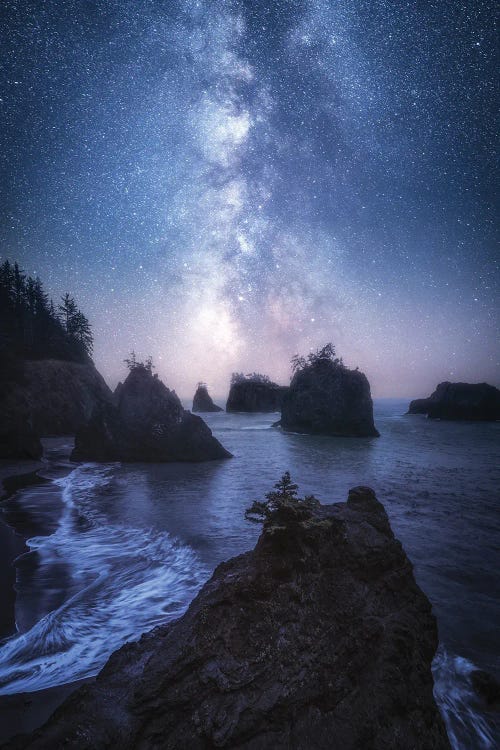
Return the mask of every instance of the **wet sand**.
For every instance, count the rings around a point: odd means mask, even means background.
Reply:
[[[60,704],[86,680],[76,682],[30,693],[19,693],[14,695],[0,696],[0,744],[19,734],[31,732],[44,724]]]
[[[25,544],[25,538],[4,521],[0,514],[0,572],[0,601],[2,605],[0,609],[0,640],[15,633],[15,589],[16,571],[13,564],[15,559],[29,550]],[[2,504],[18,490],[31,485],[47,481],[37,475],[37,471],[43,467],[42,462],[24,461],[15,463],[11,462],[1,462],[0,469],[0,497]],[[12,474],[13,470],[20,472]]]
[[[21,693],[13,695],[0,696],[0,743],[4,742],[15,735],[32,731],[43,724],[68,695],[72,693],[84,680],[30,693]],[[16,573],[14,562],[18,557],[28,551],[25,541],[26,537],[16,531],[2,519],[0,514],[0,603],[0,642],[16,632],[15,613],[16,593],[15,589]],[[19,490],[26,487],[51,481],[36,474],[46,465],[42,462],[34,461],[0,461],[0,507]]]

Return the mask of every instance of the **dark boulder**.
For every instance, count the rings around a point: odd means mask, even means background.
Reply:
[[[500,682],[494,678],[491,674],[482,670],[473,670],[470,675],[470,678],[473,686],[478,695],[482,698],[488,707],[493,708],[500,709]]]
[[[429,398],[413,400],[410,404],[408,414],[425,414],[432,419],[480,421],[500,421],[500,390],[486,383],[479,383],[475,384],[443,382],[439,384]]]
[[[312,364],[308,364],[294,374],[289,388],[283,399],[280,424],[283,430],[302,433],[360,437],[380,435],[375,427],[373,417],[373,404],[368,380],[364,374],[358,370],[351,370],[330,360],[322,359]]]
[[[423,398],[419,399],[411,400],[408,412],[410,414],[427,414],[430,398]]]
[[[231,383],[230,391],[226,405],[226,412],[240,412],[255,413],[260,412],[269,413],[279,411],[285,394],[288,390],[287,386],[281,386],[269,380],[256,380],[251,378],[247,378]]]
[[[123,384],[119,384],[115,392],[113,403],[105,404],[96,410],[86,425],[77,432],[72,456],[74,460],[139,462],[202,461],[231,457],[216,439],[207,425],[201,418],[184,410],[178,397],[144,366],[135,366]]]
[[[17,460],[34,460],[38,459],[42,456],[43,450],[39,437],[35,432],[28,416],[21,415],[10,413],[3,409],[0,415],[0,459]]]
[[[411,564],[391,529],[383,507],[368,487],[351,490],[346,503],[322,507],[290,519],[286,525],[267,524],[254,550],[221,564],[182,617],[117,650],[95,681],[79,689],[62,705],[43,728],[28,736],[15,739],[9,747],[34,749],[64,747],[70,750],[112,747],[120,750],[235,748],[243,750],[364,750],[415,750],[419,748],[450,750],[445,728],[434,699],[431,663],[438,643],[436,623],[429,602],[415,582]]]
[[[214,403],[208,392],[207,386],[203,383],[199,383],[194,396],[192,411],[195,412],[220,412],[224,410]]]

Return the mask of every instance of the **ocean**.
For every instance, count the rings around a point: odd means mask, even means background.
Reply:
[[[28,538],[28,551],[16,559],[16,632],[0,644],[0,696],[35,691],[93,676],[120,645],[157,625],[180,615],[218,563],[253,547],[260,529],[244,519],[244,509],[267,492],[287,469],[302,495],[314,493],[324,504],[346,500],[348,488],[361,484],[373,487],[414,566],[416,579],[431,601],[438,622],[440,646],[434,662],[435,692],[454,750],[478,750],[498,747],[500,732],[498,713],[483,711],[467,676],[478,667],[500,678],[500,423],[462,423],[431,421],[420,415],[405,415],[409,400],[381,399],[375,401],[375,423],[382,436],[377,439],[335,438],[287,434],[271,427],[277,414],[203,414],[218,439],[235,455],[231,460],[201,464],[125,465],[70,464],[71,439],[47,440],[47,461],[40,473],[47,481],[20,490],[5,503],[3,520]]]

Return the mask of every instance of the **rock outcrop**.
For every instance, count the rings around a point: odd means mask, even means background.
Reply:
[[[203,383],[199,383],[194,396],[192,411],[195,412],[220,412],[224,410],[214,403],[208,392],[207,386]]]
[[[436,624],[428,601],[415,582],[410,562],[392,532],[384,509],[369,488],[354,488],[345,503],[303,511],[266,525],[254,550],[221,564],[182,617],[117,650],[95,681],[77,690],[56,712],[44,727],[30,736],[16,738],[9,747],[35,749],[63,747],[76,750],[115,747],[121,750],[235,748],[246,750],[365,750],[450,749],[445,728],[434,700],[431,662],[438,643]]]
[[[231,383],[230,390],[226,405],[226,412],[245,412],[249,413],[260,412],[269,413],[279,411],[285,394],[288,389],[288,386],[281,386],[271,381],[256,380],[249,378]]]
[[[74,460],[142,462],[203,461],[231,457],[222,446],[202,419],[184,410],[178,397],[144,366],[136,366],[131,371],[123,384],[119,384],[114,394],[113,403],[105,404],[95,411],[87,424],[78,431],[75,438],[75,448],[72,454]]]
[[[500,421],[500,390],[486,383],[475,384],[442,382],[437,387],[430,397],[411,401],[408,414],[425,414],[432,419],[482,421]]]
[[[57,360],[20,361],[14,376],[2,381],[0,391],[0,458],[38,458],[41,454],[40,437],[52,435],[72,435],[88,420],[95,409],[111,401],[113,394],[93,365]]]
[[[15,460],[34,460],[38,459],[42,456],[43,450],[39,436],[34,431],[31,421],[27,416],[13,412],[0,405],[0,459]]]
[[[88,420],[97,405],[109,402],[112,398],[112,393],[102,377],[93,365],[59,360],[43,360],[31,361],[27,360],[23,364],[22,377],[6,391],[1,407],[11,409],[17,413],[29,416],[35,433],[43,436],[56,435],[72,435]]]
[[[373,419],[373,406],[368,379],[360,370],[351,370],[341,365],[325,359],[305,366],[294,374],[289,388],[283,399],[279,424],[284,430],[293,432],[355,437],[378,436]]]

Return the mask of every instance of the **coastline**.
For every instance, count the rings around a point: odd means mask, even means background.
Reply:
[[[15,587],[16,577],[15,560],[21,555],[29,551],[25,540],[29,537],[18,532],[3,519],[4,505],[16,492],[30,486],[51,481],[39,476],[38,472],[47,464],[43,461],[24,460],[26,461],[0,461],[0,599],[3,605],[0,611],[0,644],[16,633],[15,609],[16,593]],[[82,680],[30,693],[21,693],[0,696],[0,743],[2,744],[17,735],[35,730],[44,723],[65,698],[87,680]]]
[[[16,574],[14,562],[18,557],[28,551],[25,541],[27,539],[4,520],[4,503],[19,490],[29,486],[48,481],[38,476],[37,472],[45,465],[41,461],[20,461],[18,462],[1,462],[0,467],[0,569],[3,573],[0,577],[0,599],[3,603],[0,616],[0,641],[7,638],[15,633],[15,588]]]

